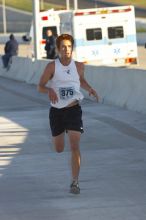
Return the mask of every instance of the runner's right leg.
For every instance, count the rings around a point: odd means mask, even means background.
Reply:
[[[53,137],[53,141],[55,148],[56,152],[60,153],[63,152],[64,148],[64,140],[65,132],[61,133],[60,135]]]

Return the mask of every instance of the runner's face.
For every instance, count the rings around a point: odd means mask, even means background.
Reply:
[[[61,42],[60,46],[59,51],[61,58],[66,58],[67,59],[71,58],[72,54],[72,43],[68,40],[65,40],[61,41]]]

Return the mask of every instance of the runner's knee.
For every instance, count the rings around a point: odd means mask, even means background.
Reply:
[[[64,145],[56,145],[55,148],[57,153],[60,153],[64,151]]]

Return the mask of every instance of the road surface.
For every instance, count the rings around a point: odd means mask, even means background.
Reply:
[[[6,10],[7,26],[7,32],[29,32],[31,24],[32,18],[32,17],[31,13],[29,13],[13,9],[8,7]],[[87,8],[102,7],[113,6],[118,5],[114,3],[112,4],[108,2],[104,1],[86,0],[78,0],[78,8]],[[136,17],[142,17],[146,18],[146,9],[138,8],[136,8]],[[58,0],[45,0],[49,2],[49,3],[56,4],[66,6],[66,0],[62,1]],[[3,32],[3,24],[2,13],[2,9],[0,5],[0,32]],[[73,9],[74,8],[73,3],[73,1],[70,1],[70,5]]]
[[[9,33],[13,32],[11,33],[20,32],[28,32],[30,29],[32,19],[32,15],[33,14],[22,11],[10,8],[6,8],[6,12],[7,28],[7,32]],[[3,21],[2,12],[2,8],[0,5],[0,32],[3,32]]]
[[[48,127],[48,112],[49,104],[46,96],[38,93],[35,86],[29,85],[0,77],[0,82],[0,220],[7,220],[86,220],[142,220],[146,219],[146,146],[146,115],[111,106],[96,103],[85,99],[82,104],[84,125],[84,133],[81,140],[81,151],[82,157],[80,179],[81,195],[74,195],[69,194],[70,176],[70,151],[67,138],[64,153],[60,154],[55,153],[52,143],[50,131]]]

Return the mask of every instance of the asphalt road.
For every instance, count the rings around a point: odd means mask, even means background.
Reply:
[[[0,77],[0,181],[0,220],[146,220],[146,127],[146,115],[124,109],[117,107],[100,104],[85,99],[82,104],[84,125],[84,132],[81,139],[81,153],[82,157],[80,179],[81,195],[71,195],[69,192],[70,178],[70,151],[67,138],[64,152],[60,154],[55,153],[52,143],[50,131],[48,124],[48,114],[49,104],[46,95],[38,93],[35,86],[12,80]]]
[[[9,8],[6,9],[7,27],[7,32],[29,32],[32,19],[32,15],[30,13],[26,13],[22,11],[14,10],[13,10]],[[78,8],[92,8],[97,7],[114,6],[118,4],[114,4],[108,3],[105,1],[86,0],[78,0]],[[139,17],[146,17],[146,9],[136,8],[136,16]],[[57,0],[44,0],[47,1],[53,4],[57,4],[65,6],[66,4],[66,0],[61,0],[63,1]],[[3,32],[3,24],[2,13],[2,9],[0,6],[0,32]],[[73,1],[70,1],[70,5],[73,9]]]
[[[12,33],[19,32],[28,32],[30,29],[32,18],[32,14],[17,10],[15,10],[11,8],[7,8],[6,11],[7,28],[7,32],[11,33],[12,31]],[[3,22],[2,11],[2,7],[0,7],[0,32],[3,32]]]

